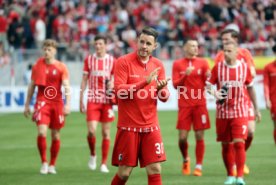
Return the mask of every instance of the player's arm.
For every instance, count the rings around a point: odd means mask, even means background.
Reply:
[[[83,75],[80,88],[80,95],[79,108],[81,113],[85,113],[86,112],[85,107],[83,102],[84,94],[85,90],[86,90],[88,78],[88,74],[83,74]]]
[[[271,107],[270,95],[269,82],[270,84],[269,79],[269,72],[267,67],[265,67],[264,70],[264,93],[266,104],[266,106],[269,110]]]
[[[206,80],[206,85],[205,87],[206,91],[217,99],[219,100],[222,99],[226,98],[225,94],[224,93],[226,92],[218,91],[217,90],[213,88],[213,84],[214,86],[217,82],[218,81],[217,76],[217,65],[215,65],[215,66],[212,70],[210,75],[209,73],[209,77],[207,81]]]
[[[114,87],[117,94],[118,96],[118,93],[122,93],[125,95],[129,94],[131,92],[137,92],[137,90],[141,89],[147,85],[152,81],[155,76],[156,79],[157,75],[157,71],[159,70],[158,68],[154,70],[154,73],[151,73],[150,77],[135,83],[129,84],[128,81],[129,72],[128,71],[128,66],[126,63],[124,58],[119,58],[115,64],[114,83]]]
[[[169,78],[166,79],[165,74],[165,70],[163,65],[162,64],[159,75],[156,81],[157,85],[157,92],[158,90],[157,94],[160,101],[165,102],[167,101],[170,95],[169,91],[167,87],[168,81],[171,79]]]
[[[243,51],[244,51],[246,56],[246,60],[248,60],[248,64],[250,67],[250,71],[253,78],[256,76],[256,72],[254,60],[252,55],[248,49],[244,49]]]
[[[64,110],[64,114],[66,115],[70,114],[70,107],[71,97],[70,84],[68,78],[67,80],[63,80],[62,83],[63,86],[65,91],[65,101]]]
[[[178,88],[176,87],[179,86],[183,85],[188,76],[189,76],[194,69],[194,68],[195,67],[191,66],[188,67],[183,75],[180,74],[177,66],[176,63],[174,63],[173,68],[173,84],[174,88]]]
[[[255,90],[252,84],[251,86],[247,86],[248,93],[251,100],[254,106],[254,110],[257,121],[258,122],[262,121],[261,120],[261,114],[259,110],[256,98],[256,96]]]
[[[252,102],[254,107],[254,111],[257,122],[260,122],[261,120],[261,114],[259,110],[256,98],[256,94],[253,86],[253,77],[251,73],[250,74],[250,69],[248,66],[247,73],[245,84],[247,87],[248,92],[250,99]]]
[[[32,97],[34,93],[35,88],[35,84],[33,80],[32,79],[28,87],[27,93],[27,97],[24,109],[24,115],[27,119],[29,117],[31,113],[30,110],[30,104]]]

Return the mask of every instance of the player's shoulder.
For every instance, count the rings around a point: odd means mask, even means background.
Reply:
[[[163,66],[163,64],[161,60],[153,56],[151,56],[150,60],[155,63],[155,64],[159,66]]]
[[[272,67],[273,67],[275,61],[271,61],[273,62],[270,62],[264,66],[264,69],[268,69]]]
[[[55,65],[58,69],[62,70],[62,71],[67,69],[67,67],[65,63],[58,60],[55,61]]]

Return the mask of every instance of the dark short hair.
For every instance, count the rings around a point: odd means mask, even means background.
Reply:
[[[106,45],[107,41],[107,37],[103,35],[96,35],[94,39],[94,43],[95,42],[98,40],[103,40]]]
[[[230,33],[232,38],[238,39],[239,41],[239,33],[236,31],[232,29],[226,29],[222,31],[220,35],[221,37],[226,34]]]
[[[197,39],[192,37],[188,37],[188,39],[187,37],[183,43],[183,47],[184,46],[190,41],[194,41],[198,42],[198,40]]]
[[[153,36],[155,41],[156,41],[158,37],[158,33],[154,28],[150,27],[146,26],[148,27],[144,27],[139,35],[140,36],[142,34]]]

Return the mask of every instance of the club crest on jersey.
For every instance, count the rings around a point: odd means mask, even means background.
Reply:
[[[57,73],[56,69],[53,70],[53,75],[56,75]]]
[[[201,73],[201,69],[198,69],[197,72],[198,75],[202,74]]]

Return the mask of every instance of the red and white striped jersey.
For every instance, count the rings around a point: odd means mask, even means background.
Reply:
[[[87,93],[88,97],[88,101],[95,103],[110,103],[110,98],[107,98],[106,93],[106,88],[107,90],[106,84],[108,80],[110,80],[113,75],[114,71],[114,66],[115,58],[107,53],[103,58],[98,58],[95,53],[94,55],[90,55],[85,59],[84,64],[83,73],[88,75],[88,89]]]
[[[227,119],[234,118],[241,118],[248,117],[248,107],[246,91],[247,86],[253,86],[253,78],[250,72],[249,66],[245,63],[239,60],[238,59],[236,65],[232,66],[228,65],[225,61],[217,63],[212,70],[211,77],[207,82],[213,84],[217,85],[217,89],[220,89],[223,85],[227,85],[229,87],[228,91],[228,95],[226,101],[222,104],[217,104],[217,118]]]

